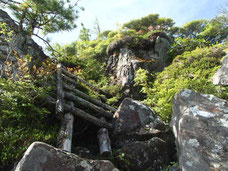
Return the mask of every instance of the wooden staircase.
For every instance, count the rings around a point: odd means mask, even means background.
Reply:
[[[81,78],[69,72],[59,63],[57,66],[57,90],[56,113],[57,117],[61,120],[61,128],[59,134],[57,145],[60,149],[71,152],[72,140],[73,131],[74,117],[80,117],[88,121],[101,128],[98,133],[98,136],[100,148],[100,154],[109,155],[112,153],[111,148],[110,141],[108,133],[108,130],[112,130],[113,126],[110,121],[111,121],[113,116],[116,111],[115,108],[105,103],[100,100],[93,98],[79,90],[80,85],[79,82],[85,85],[94,91],[98,92],[104,99],[104,96],[109,98],[112,97],[110,94],[90,84]],[[85,108],[88,109],[85,112]]]

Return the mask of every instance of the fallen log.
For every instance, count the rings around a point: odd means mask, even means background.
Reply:
[[[105,121],[103,121],[83,111],[75,107],[70,106],[72,105],[64,104],[64,108],[67,112],[68,111],[76,116],[80,117],[100,127],[105,127],[103,128],[111,129],[113,128],[112,124],[109,123]]]
[[[72,94],[68,92],[65,92],[65,98],[73,101],[77,104],[83,106],[87,108],[89,108],[97,112],[97,113],[102,115],[108,118],[113,118],[113,113],[110,112],[105,110],[102,108],[98,106],[97,106],[90,102],[83,99]]]
[[[63,88],[64,88],[70,91],[73,91],[75,95],[80,97],[92,103],[96,104],[96,105],[108,110],[109,110],[115,113],[116,111],[116,109],[115,108],[104,103],[94,98],[93,98],[77,89],[74,88],[64,83],[63,84]]]
[[[64,74],[69,77],[73,79],[78,80],[88,86],[92,89],[96,91],[100,94],[102,94],[109,98],[112,98],[113,96],[107,92],[104,91],[92,85],[83,79],[69,72],[64,69],[62,69],[63,74]]]
[[[57,64],[57,94],[56,109],[56,114],[58,118],[62,118],[63,116],[64,109],[63,106],[64,94],[63,89],[62,74],[61,64]]]

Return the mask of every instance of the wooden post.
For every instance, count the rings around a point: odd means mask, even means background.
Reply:
[[[72,140],[73,128],[74,116],[70,113],[66,113],[68,114],[65,114],[61,121],[61,126],[60,130],[57,144],[58,148],[59,148],[68,152],[71,152]],[[71,102],[72,107],[73,107],[73,103]]]
[[[100,130],[99,128],[98,136],[100,151],[100,155],[105,157],[109,157],[108,156],[112,155],[111,142],[109,137],[108,130],[105,128],[101,128]],[[105,121],[105,118],[101,118],[102,121]]]
[[[63,106],[64,101],[63,103],[64,97],[63,86],[62,75],[62,71],[61,64],[57,64],[57,94],[56,109],[56,113],[57,117],[61,119],[63,116],[64,109]]]
[[[101,128],[100,130],[99,128],[98,137],[99,141],[100,153],[101,156],[105,156],[106,157],[112,155],[111,144],[110,139],[108,134],[108,130],[105,128]]]

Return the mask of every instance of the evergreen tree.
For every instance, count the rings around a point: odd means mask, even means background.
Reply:
[[[23,32],[30,36],[35,35],[34,32],[35,29],[41,29],[44,34],[62,31],[66,30],[70,30],[76,27],[75,21],[78,17],[78,9],[84,9],[78,6],[77,1],[73,3],[72,1],[68,0],[0,0],[0,5],[9,8],[13,13],[16,18],[19,25],[19,32]]]

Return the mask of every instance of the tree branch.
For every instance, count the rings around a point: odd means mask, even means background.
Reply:
[[[50,47],[52,51],[58,53],[58,52],[54,50],[54,49],[50,44],[48,41],[36,34],[32,34],[37,37],[43,41]],[[53,52],[53,54],[57,59],[57,57]]]

